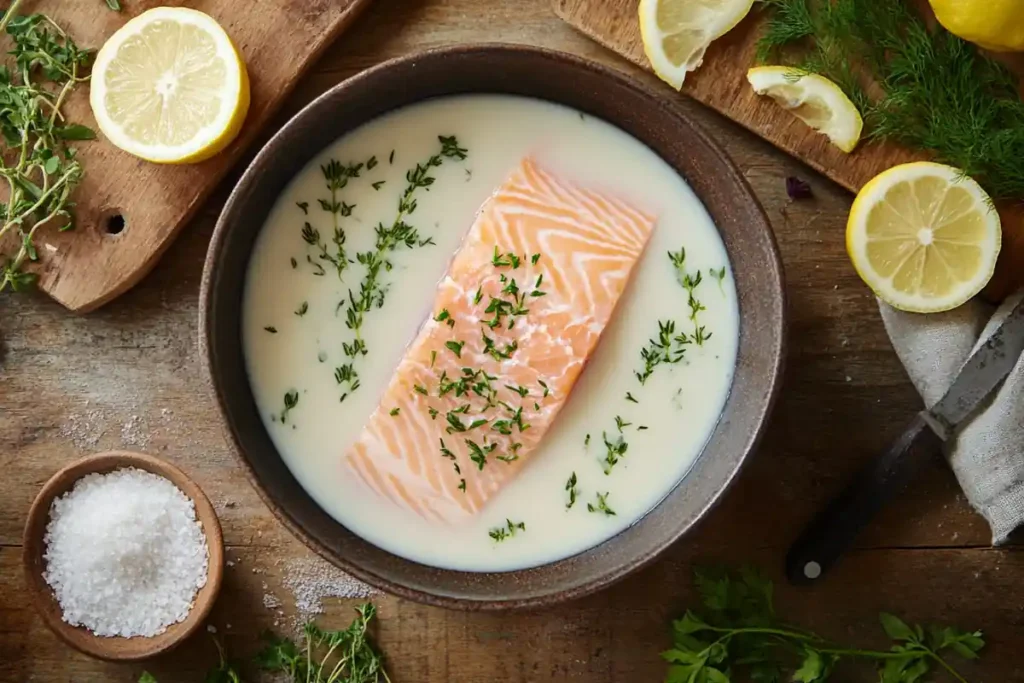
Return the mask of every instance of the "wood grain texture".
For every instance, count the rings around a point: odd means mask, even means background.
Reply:
[[[210,14],[225,28],[243,54],[251,80],[251,107],[241,135],[224,153],[199,164],[180,166],[154,165],[126,154],[103,139],[79,145],[86,173],[75,195],[77,230],[63,234],[51,229],[41,238],[43,261],[39,287],[66,307],[79,313],[95,309],[135,285],[148,271],[293,88],[302,73],[371,0],[272,0],[167,2],[163,0],[126,1],[122,13],[110,12],[100,0],[41,0],[25,4],[24,11],[47,11],[84,47],[99,47],[122,23],[152,7],[169,4],[183,4]],[[96,128],[88,103],[88,87],[77,88],[66,109],[71,119]],[[115,214],[125,217],[125,229],[117,234],[109,234],[106,221]]]
[[[788,366],[780,400],[763,444],[710,518],[651,567],[604,592],[561,607],[520,614],[461,614],[380,596],[379,638],[395,683],[645,683],[663,680],[665,668],[656,654],[668,645],[668,620],[696,600],[687,578],[694,562],[757,563],[779,583],[780,612],[787,618],[852,643],[884,647],[876,612],[885,608],[912,619],[984,628],[991,644],[980,664],[964,671],[972,683],[1024,682],[1024,625],[1019,596],[1024,564],[1019,546],[991,550],[987,525],[968,507],[948,470],[938,462],[924,473],[906,496],[882,513],[825,582],[807,590],[782,585],[784,551],[810,517],[864,463],[899,433],[921,405],[885,336],[873,298],[848,265],[842,235],[851,196],[745,130],[695,103],[683,103],[735,160],[764,205],[777,235],[786,270],[791,320]],[[141,285],[91,316],[72,316],[44,296],[0,297],[0,641],[0,682],[134,683],[144,666],[105,664],[71,651],[50,633],[28,603],[21,574],[20,537],[28,507],[41,486],[61,465],[89,452],[120,449],[149,451],[180,466],[204,488],[220,515],[230,563],[211,621],[236,657],[252,655],[264,627],[287,631],[297,607],[288,580],[290,563],[310,560],[310,553],[278,524],[248,484],[219,430],[196,351],[198,288],[207,241],[228,190],[225,182]],[[382,60],[417,49],[475,41],[508,40],[570,51],[626,70],[649,85],[656,81],[571,29],[552,14],[549,0],[379,0],[346,36],[335,44],[302,81],[263,136],[327,87]],[[144,664],[163,683],[197,683],[218,655],[208,637],[200,633],[172,654]],[[329,599],[320,620],[329,627],[348,623],[355,600]],[[808,178],[816,199],[794,203],[785,196],[784,179],[790,174]],[[836,683],[870,683],[878,678],[867,669],[838,674]],[[283,615],[263,604],[266,595],[281,600]]]
[[[863,142],[849,155],[830,144],[826,137],[817,133],[782,109],[769,98],[758,96],[746,80],[746,70],[756,64],[756,45],[764,18],[755,10],[731,31],[711,44],[700,67],[686,78],[682,93],[710,107],[797,158],[852,192],[857,192],[870,178],[895,165],[929,157],[891,143]],[[646,70],[651,71],[641,40],[637,15],[638,0],[553,0],[554,11],[564,20],[597,42]],[[1024,285],[1024,222],[1020,205],[1000,206],[1006,238],[997,276],[987,292],[989,298],[1000,299],[1013,290]],[[1018,73],[1024,73],[1024,64],[1020,58],[1004,58],[1008,65]],[[667,97],[672,89],[662,84]]]

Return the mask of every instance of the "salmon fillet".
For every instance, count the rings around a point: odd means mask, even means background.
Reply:
[[[453,523],[475,513],[521,470],[554,422],[607,323],[653,230],[655,218],[620,200],[579,187],[551,175],[526,158],[483,205],[439,286],[432,313],[413,340],[358,440],[343,457],[347,465],[374,492],[425,517]]]

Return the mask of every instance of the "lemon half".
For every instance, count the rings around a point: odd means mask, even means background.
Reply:
[[[769,96],[782,107],[811,127],[827,136],[831,142],[844,152],[850,153],[859,142],[863,127],[863,119],[851,100],[833,81],[819,75],[801,72],[791,67],[781,66],[763,66],[750,69],[747,74],[748,81],[758,94]]]
[[[641,0],[639,4],[639,23],[645,53],[657,75],[678,90],[682,87],[686,75],[701,65],[706,50],[712,41],[722,36],[738,24],[749,13],[754,0]]]
[[[94,115],[102,132],[116,146],[136,156],[158,163],[189,163],[209,158],[226,147],[240,131],[249,107],[249,83],[243,59],[229,37],[214,19],[199,11],[178,7],[162,7],[147,11],[126,23],[100,49],[94,62],[90,98]]]
[[[917,162],[894,167],[873,178],[859,193],[852,206],[846,232],[847,250],[857,272],[879,297],[897,309],[923,313],[950,310],[962,304],[979,292],[992,276],[1001,244],[1000,219],[988,196],[978,184],[955,168],[930,162]]]

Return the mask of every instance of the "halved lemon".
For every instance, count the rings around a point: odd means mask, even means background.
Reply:
[[[977,182],[951,167],[931,162],[917,162],[894,167],[876,176],[859,193],[852,206],[846,232],[847,249],[856,271],[879,297],[897,309],[922,313],[950,310],[962,304],[978,293],[992,276],[1001,244],[1000,219],[988,196]]]
[[[819,75],[800,71],[787,66],[763,66],[750,69],[747,74],[748,81],[759,95],[767,95],[796,117],[814,129],[826,135],[835,146],[847,153],[851,152],[859,142],[863,126],[863,119],[851,100],[833,81]]]
[[[204,160],[224,149],[240,131],[249,107],[249,83],[243,59],[227,34],[213,18],[199,11],[180,7],[160,7],[145,12],[128,22],[110,37],[99,51],[94,62],[90,98],[93,111],[100,129],[113,144],[134,155],[158,163],[188,163]]]
[[[735,27],[749,12],[754,0],[641,0],[639,4],[639,21],[644,50],[656,74],[663,80],[677,89],[681,88],[687,74],[701,65],[705,51],[710,43]]]

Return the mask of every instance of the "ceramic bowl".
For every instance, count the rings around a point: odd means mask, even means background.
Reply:
[[[591,593],[644,566],[695,525],[721,496],[759,439],[777,391],[783,359],[785,308],[781,263],[768,221],[747,183],[722,150],[676,105],[669,91],[654,92],[618,72],[569,55],[524,46],[484,45],[438,49],[384,63],[341,83],[310,104],[282,128],[257,155],[230,196],[216,227],[207,257],[201,291],[200,344],[227,433],[253,485],[280,521],[316,552],[363,581],[403,597],[437,605],[467,609],[496,609],[547,605]],[[476,573],[438,569],[400,558],[361,539],[324,512],[297,482],[279,456],[261,420],[247,378],[241,340],[241,318],[244,278],[255,238],[279,194],[308,161],[338,137],[385,112],[432,97],[474,92],[524,95],[560,103],[615,124],[654,150],[686,179],[717,224],[733,266],[741,319],[736,377],[721,418],[701,456],[673,491],[639,522],[591,550],[545,566],[506,573]]]
[[[33,604],[49,628],[69,645],[90,656],[111,661],[134,661],[149,658],[174,648],[199,628],[207,617],[219,592],[223,576],[224,554],[222,531],[214,508],[197,484],[178,468],[162,460],[146,454],[115,451],[85,457],[66,466],[51,477],[39,492],[30,509],[23,536],[23,558],[25,581]],[[169,480],[194,502],[196,516],[205,533],[209,555],[207,584],[198,592],[191,610],[185,620],[169,627],[161,634],[150,637],[103,637],[95,635],[85,628],[71,625],[63,620],[60,606],[43,576],[45,569],[45,533],[53,500],[68,492],[78,480],[89,474],[104,473],[128,467],[140,469],[159,475]]]

